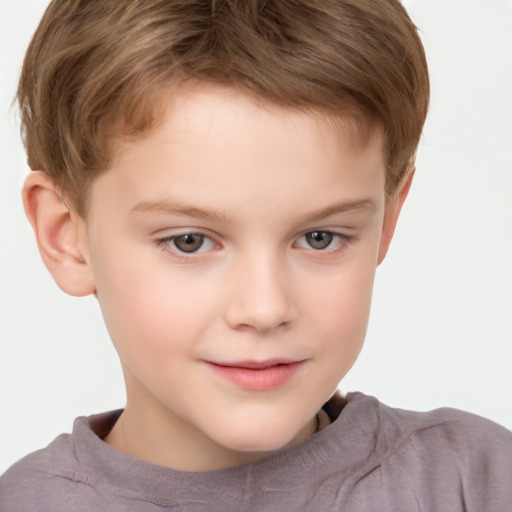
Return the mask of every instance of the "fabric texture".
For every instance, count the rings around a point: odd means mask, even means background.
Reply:
[[[137,512],[185,511],[254,512],[264,511],[423,512],[510,512],[512,508],[512,432],[478,416],[451,409],[420,413],[390,408],[361,393],[350,393],[346,399],[336,394],[324,407],[334,423],[299,445],[280,450],[255,463],[211,472],[183,472],[152,464],[116,450],[102,441],[120,415],[117,411],[75,420],[72,435],[63,434],[46,448],[27,456],[9,469],[0,479],[0,511],[5,512],[49,511],[84,512],[96,511]]]

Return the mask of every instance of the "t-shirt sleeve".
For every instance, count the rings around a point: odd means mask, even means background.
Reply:
[[[446,408],[423,413],[392,409],[392,421],[382,421],[388,437],[387,449],[382,452],[380,468],[372,484],[374,488],[381,487],[381,510],[428,512],[512,512],[512,432],[493,422],[466,412]],[[401,435],[396,435],[396,429],[401,430]]]
[[[418,510],[463,510],[467,512],[512,512],[512,432],[493,422],[475,415],[452,409],[440,409],[427,414],[430,420],[421,427],[413,431],[403,449],[398,450],[395,461],[391,460],[391,481],[398,481],[396,472],[399,471],[412,490],[418,503]]]
[[[83,510],[75,501],[77,484],[82,488],[81,495],[87,486],[77,482],[74,477],[76,464],[73,454],[73,450],[70,436],[64,435],[58,438],[46,448],[29,454],[9,468],[0,478],[0,512],[25,512],[29,511],[48,512],[70,511],[79,512]]]
[[[503,427],[483,418],[465,413],[460,413],[459,417],[450,422],[444,430],[444,434],[448,440],[447,449],[451,450],[453,457],[458,464],[461,476],[463,497],[467,512],[512,512],[512,432]]]

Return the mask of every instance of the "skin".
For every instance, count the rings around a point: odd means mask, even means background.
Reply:
[[[329,398],[360,352],[367,326],[375,269],[385,256],[410,180],[387,202],[382,142],[378,132],[364,145],[356,143],[341,126],[318,114],[297,112],[261,103],[226,88],[200,87],[178,93],[168,102],[161,121],[144,139],[116,141],[111,167],[92,184],[87,219],[82,219],[64,205],[50,180],[41,171],[30,174],[24,188],[25,208],[35,230],[42,256],[60,287],[73,295],[96,293],[113,342],[121,360],[127,388],[127,405],[105,442],[123,451],[158,464],[186,471],[214,470],[257,460],[268,452],[304,441],[315,431],[317,411]],[[218,375],[211,363],[277,360],[298,361],[298,368],[284,384],[268,389],[246,389]],[[332,241],[324,248],[311,247],[311,232]],[[185,234],[197,234],[194,244],[186,245]],[[191,245],[195,252],[182,252]]]

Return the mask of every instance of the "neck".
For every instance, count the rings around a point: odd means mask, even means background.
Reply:
[[[108,435],[104,439],[108,444],[121,451],[152,463],[183,471],[212,471],[254,462],[268,455],[269,451],[241,451],[233,450],[218,443],[193,426],[168,411],[159,403],[155,401],[154,407],[148,405],[148,400],[134,400],[128,395],[126,408]],[[318,415],[312,418],[286,446],[295,445],[305,440],[328,424],[328,417],[322,410]]]

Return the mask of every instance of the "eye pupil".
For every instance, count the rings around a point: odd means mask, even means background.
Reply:
[[[327,248],[331,243],[333,239],[333,234],[328,232],[320,231],[317,231],[306,234],[306,239],[309,245],[313,248],[321,250]]]
[[[199,234],[186,234],[174,238],[174,244],[180,251],[189,253],[194,252],[201,248],[203,244],[204,240],[204,236]]]

